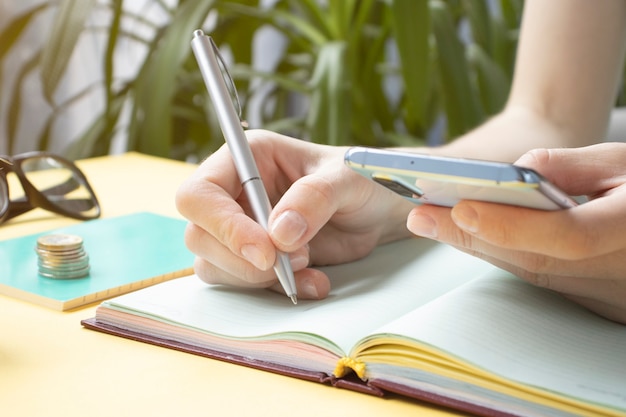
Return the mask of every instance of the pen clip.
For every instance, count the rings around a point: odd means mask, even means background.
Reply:
[[[246,123],[241,120],[242,116],[242,109],[238,95],[237,90],[231,75],[227,67],[226,63],[212,37],[207,36],[214,52],[221,70],[222,70],[222,75],[225,81],[231,100],[232,100],[241,124],[245,127]]]

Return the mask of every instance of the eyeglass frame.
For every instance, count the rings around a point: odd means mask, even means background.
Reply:
[[[79,220],[91,220],[101,216],[101,208],[97,196],[84,174],[75,163],[59,155],[50,152],[40,151],[32,151],[12,156],[0,155],[0,181],[4,183],[4,191],[0,188],[0,192],[6,192],[6,207],[0,207],[0,224],[36,208],[40,208],[61,215]],[[76,211],[68,210],[54,203],[45,196],[48,195],[64,195],[67,191],[68,182],[63,183],[43,190],[38,190],[28,179],[21,167],[23,161],[34,158],[49,158],[60,161],[64,165],[70,168],[72,172],[89,193],[95,210],[95,214],[85,215]],[[13,172],[19,180],[25,196],[16,200],[11,200],[7,176],[8,172]]]

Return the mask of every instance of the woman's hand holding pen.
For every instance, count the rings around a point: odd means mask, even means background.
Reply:
[[[424,205],[415,208],[409,216],[408,226],[414,233],[448,243],[510,271],[533,284],[559,292],[603,316],[626,324],[626,182],[626,143],[612,143],[573,149],[538,150],[527,153],[516,163],[535,169],[571,195],[589,195],[592,201],[571,209],[549,212],[471,201],[461,202],[452,209]]]
[[[276,281],[272,267],[277,249],[289,252],[296,279],[299,299],[316,299],[326,297],[331,287],[327,275],[309,266],[336,264],[351,261],[367,255],[379,244],[409,236],[406,226],[406,217],[413,205],[346,168],[342,162],[346,148],[317,145],[265,131],[255,130],[246,132],[269,197],[274,207],[269,220],[269,234],[253,219],[227,147],[224,146],[208,158],[180,188],[176,200],[179,211],[190,220],[186,235],[186,244],[196,255],[195,271],[200,278],[209,283],[249,287],[270,287],[277,291],[283,291]]]

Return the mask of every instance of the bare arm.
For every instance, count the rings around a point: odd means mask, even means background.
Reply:
[[[187,245],[197,255],[196,273],[207,282],[249,287],[270,287],[278,289],[271,267],[277,248],[289,253],[296,276],[299,295],[313,299],[326,297],[330,289],[330,279],[321,271],[310,267],[350,261],[366,255],[378,244],[409,236],[404,220],[413,205],[347,169],[342,162],[343,149],[303,142],[269,132],[249,131],[248,136],[271,199],[275,204],[269,222],[269,234],[247,215],[249,205],[242,191],[226,146],[209,157],[179,190],[176,202],[181,213],[191,221],[186,236]],[[527,0],[514,83],[507,106],[498,116],[449,145],[429,151],[468,157],[514,161],[529,148],[575,146],[602,140],[618,83],[626,38],[626,0]],[[453,224],[448,209],[420,206],[409,220],[410,230],[420,235],[418,216],[420,209],[436,211],[438,221],[447,226],[441,229],[440,240],[454,244],[454,237],[467,236]],[[487,247],[485,257],[496,257]],[[478,241],[470,238],[466,244]],[[481,249],[468,248],[476,253]]]
[[[582,146],[603,140],[620,78],[626,42],[626,0],[606,0],[598,2],[583,0],[526,0],[525,5],[512,90],[504,110],[488,122],[435,152],[459,156],[512,161],[528,150],[539,147],[571,147]]]

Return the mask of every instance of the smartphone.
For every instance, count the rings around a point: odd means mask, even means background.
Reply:
[[[363,147],[353,147],[346,152],[344,158],[346,165],[355,171],[406,198],[416,203],[420,203],[451,207],[461,200],[478,200],[545,210],[557,210],[576,206],[577,202],[534,170],[506,163],[468,159],[444,157]]]

